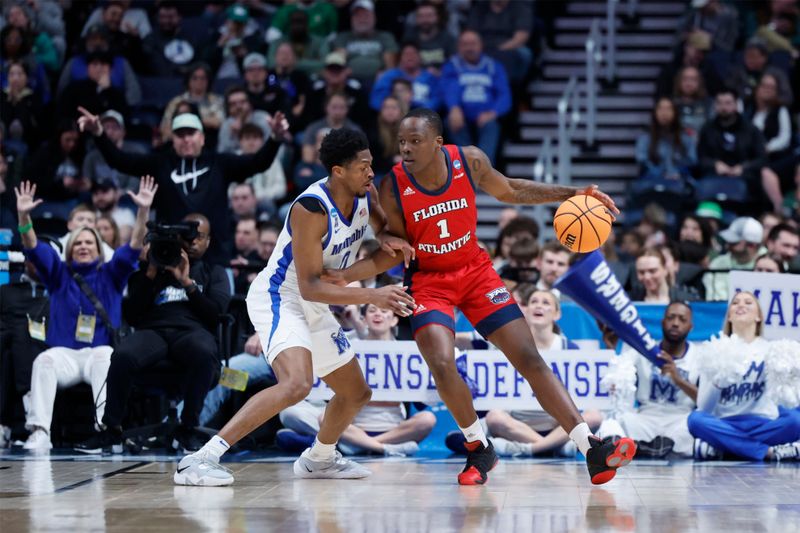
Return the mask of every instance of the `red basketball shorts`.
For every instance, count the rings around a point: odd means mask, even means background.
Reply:
[[[450,271],[415,271],[412,266],[406,276],[406,284],[415,300],[417,307],[411,319],[411,325],[414,335],[421,329],[431,324],[439,324],[455,331],[454,307],[458,307],[481,335],[485,338],[504,325],[523,316],[521,311],[515,300],[493,268],[491,260],[485,253],[478,260]]]

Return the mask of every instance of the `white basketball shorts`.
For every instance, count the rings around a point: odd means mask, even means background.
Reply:
[[[347,363],[356,356],[342,329],[326,305],[302,300],[299,292],[286,287],[270,287],[270,279],[263,270],[251,284],[246,301],[249,316],[261,341],[265,356],[271,365],[279,354],[289,348],[296,347],[305,348],[311,352],[314,373],[319,377],[324,377]]]

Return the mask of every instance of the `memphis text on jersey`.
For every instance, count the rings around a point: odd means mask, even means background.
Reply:
[[[415,222],[450,212],[468,208],[469,206],[466,198],[460,198],[439,203],[428,206],[423,209],[413,212],[413,217]],[[471,232],[468,231],[465,235],[446,243],[440,244],[418,243],[417,247],[420,251],[439,255],[452,252],[464,246],[471,238]],[[450,236],[444,228],[439,237],[446,238]]]

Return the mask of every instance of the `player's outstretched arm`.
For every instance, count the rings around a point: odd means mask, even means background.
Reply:
[[[612,214],[618,214],[619,211],[614,202],[609,196],[599,190],[596,185],[591,185],[585,188],[580,188],[541,183],[530,180],[508,178],[492,167],[491,162],[483,151],[473,146],[465,146],[463,150],[467,160],[473,182],[480,188],[504,203],[515,204],[538,204],[564,201],[577,194],[584,194],[595,197],[608,207]]]
[[[386,176],[381,183],[380,194],[372,188],[370,198],[371,202],[370,222],[381,245],[372,255],[355,263],[345,270],[325,271],[322,279],[341,285],[374,277],[386,271],[404,261],[407,267],[415,257],[415,249],[408,243],[402,216],[394,196],[391,180],[392,176]],[[375,200],[380,197],[380,203]]]
[[[312,212],[300,204],[294,204],[289,219],[292,228],[296,228],[292,235],[292,249],[300,293],[305,300],[334,305],[361,304],[371,303],[383,309],[389,309],[402,316],[407,316],[414,307],[414,299],[406,293],[404,287],[390,286],[374,289],[343,287],[323,280],[323,259],[321,242],[327,230],[327,214]]]

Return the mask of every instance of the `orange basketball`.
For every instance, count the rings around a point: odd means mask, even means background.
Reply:
[[[605,205],[593,196],[583,195],[576,195],[562,203],[556,211],[553,222],[555,233],[558,239],[565,247],[574,252],[587,253],[595,250],[604,244],[610,234],[612,223],[612,217]]]

